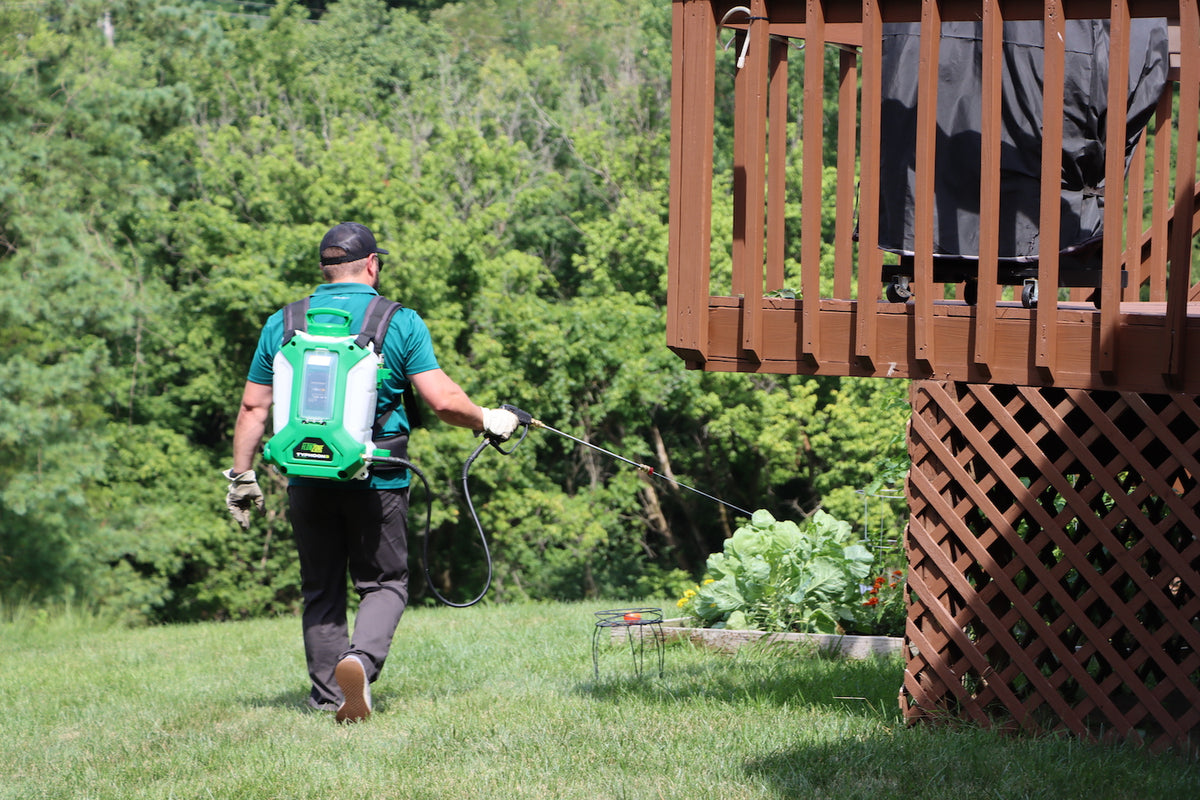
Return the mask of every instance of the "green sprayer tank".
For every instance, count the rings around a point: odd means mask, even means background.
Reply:
[[[351,314],[336,308],[318,308],[307,311],[307,331],[297,331],[275,355],[273,370],[274,434],[263,450],[264,459],[287,475],[349,481],[368,477],[368,458],[373,452],[372,436],[381,360],[371,345],[360,347],[350,332]],[[318,322],[317,317],[336,317],[336,322]]]

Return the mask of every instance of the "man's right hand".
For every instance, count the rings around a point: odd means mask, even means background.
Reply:
[[[494,409],[486,408],[482,409],[483,414],[484,434],[494,439],[505,441],[511,437],[520,423],[517,414],[507,408],[503,407]]]
[[[230,468],[222,473],[229,481],[226,503],[228,510],[235,520],[244,528],[248,528],[250,523],[250,510],[252,506],[257,507],[260,512],[264,510],[264,499],[254,471],[250,470],[237,474]]]

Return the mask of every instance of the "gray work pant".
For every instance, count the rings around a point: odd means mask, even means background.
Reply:
[[[334,677],[336,663],[349,654],[360,656],[370,682],[377,680],[391,646],[393,635],[408,601],[408,552],[406,534],[409,489],[378,490],[332,484],[325,486],[289,486],[291,523],[299,555],[303,600],[302,625],[307,664],[312,685],[310,705],[340,704],[343,698]],[[351,639],[347,622],[347,573],[360,600]]]

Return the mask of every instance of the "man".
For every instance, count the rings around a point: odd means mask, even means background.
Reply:
[[[409,494],[407,469],[373,470],[368,480],[337,481],[292,476],[288,489],[291,522],[299,556],[304,604],[302,622],[307,663],[312,686],[308,705],[322,709],[337,709],[337,722],[360,721],[371,714],[370,684],[378,678],[408,599],[406,522]],[[384,427],[376,436],[385,438],[409,433],[409,423],[401,402],[404,389],[413,386],[442,421],[506,440],[519,425],[517,415],[505,409],[487,409],[476,405],[438,365],[427,328],[417,313],[403,307],[392,319],[383,340],[383,357],[390,374],[379,387],[376,412]],[[251,505],[263,508],[262,494],[251,466],[262,440],[273,399],[274,356],[283,344],[283,309],[267,319],[250,367],[233,435],[233,467],[222,474],[230,480],[226,503],[237,522],[248,528]],[[351,331],[360,329],[368,303],[377,293],[382,254],[370,229],[360,224],[346,221],[330,229],[320,244],[319,257],[324,282],[311,295],[310,308],[336,308],[351,313]],[[347,628],[346,582],[347,569],[360,599],[352,640]]]

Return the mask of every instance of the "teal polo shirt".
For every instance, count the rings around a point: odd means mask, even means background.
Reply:
[[[409,422],[402,403],[402,394],[410,385],[408,376],[439,368],[427,327],[418,314],[410,309],[402,308],[392,318],[383,342],[384,364],[392,373],[379,387],[376,412],[377,417],[389,409],[393,411],[385,423],[382,435],[387,436],[410,432]],[[310,297],[310,308],[337,308],[351,313],[351,331],[360,330],[368,303],[379,293],[366,284],[349,282],[324,284],[317,287]],[[267,385],[273,384],[275,355],[282,348],[283,326],[283,309],[270,316],[263,327],[247,376],[249,382]],[[371,476],[369,480],[344,482],[341,486],[383,489],[406,487],[410,479],[408,471],[403,470],[390,477]],[[331,481],[318,479],[290,478],[289,483],[293,485],[329,486]]]

